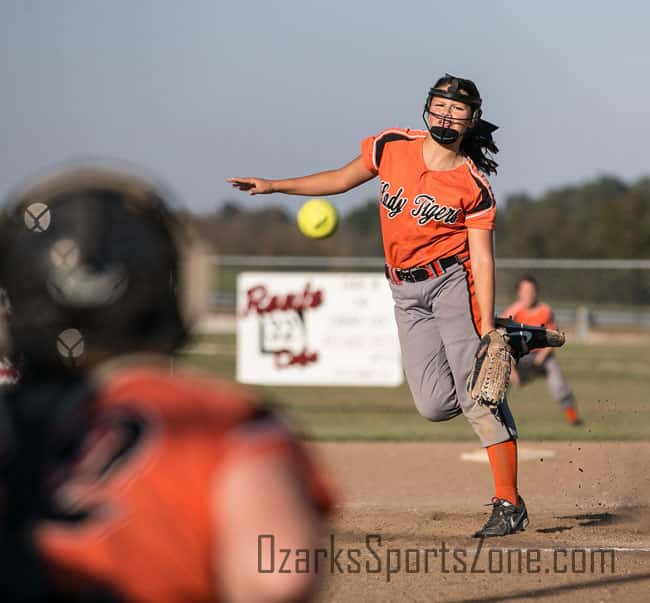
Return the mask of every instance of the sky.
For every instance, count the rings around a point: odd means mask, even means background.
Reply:
[[[648,102],[650,94],[649,4],[635,0],[516,1],[358,0],[254,0],[2,0],[0,7],[0,196],[4,196],[29,175],[73,158],[112,158],[127,161],[162,179],[192,211],[211,211],[227,200],[251,207],[282,203],[297,210],[301,197],[252,197],[229,188],[227,176],[290,177],[338,167],[358,156],[361,139],[389,127],[419,127],[427,89],[445,72],[473,79],[481,90],[485,118],[498,124],[499,174],[491,178],[498,200],[520,191],[536,196],[547,190],[608,174],[630,181],[650,173]],[[332,199],[342,211],[376,197],[378,182],[374,181]]]

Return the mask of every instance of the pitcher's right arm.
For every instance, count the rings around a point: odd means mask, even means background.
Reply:
[[[280,193],[307,196],[326,196],[346,192],[375,177],[376,173],[369,171],[360,155],[347,164],[339,168],[297,178],[272,180],[250,177],[235,177],[226,179],[236,188],[252,195],[261,194]]]

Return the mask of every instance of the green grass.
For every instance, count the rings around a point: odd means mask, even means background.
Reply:
[[[558,404],[548,397],[545,380],[539,380],[521,389],[514,388],[510,396],[511,408],[516,419],[520,436],[525,439],[574,440],[650,440],[650,345],[620,345],[612,346],[572,344],[558,353],[561,366],[577,397],[579,409],[585,421],[585,426],[574,428],[567,425]],[[405,384],[397,388],[305,387],[257,387],[264,396],[283,408],[298,424],[308,438],[319,440],[467,440],[476,441],[476,437],[462,416],[445,423],[431,423],[419,416],[413,404],[408,388]],[[232,378],[235,370],[234,335],[200,337],[197,341],[219,345],[217,354],[183,354],[180,361],[217,375]]]

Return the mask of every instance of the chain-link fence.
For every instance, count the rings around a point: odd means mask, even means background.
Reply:
[[[533,275],[539,283],[540,298],[552,306],[561,325],[581,329],[592,327],[618,329],[650,328],[650,260],[610,260],[506,258],[496,260],[496,298],[497,310],[503,309],[514,300],[516,283],[522,275]],[[235,313],[237,275],[243,271],[334,272],[383,272],[383,259],[379,257],[232,256],[213,256],[211,260],[216,274],[216,286],[211,300],[213,311],[220,313]]]

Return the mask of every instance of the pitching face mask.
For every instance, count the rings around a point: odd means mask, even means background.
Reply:
[[[443,80],[452,79],[446,89],[434,87],[429,90],[423,113],[423,119],[427,129],[435,141],[444,145],[450,145],[457,141],[460,133],[451,126],[456,123],[474,126],[478,122],[481,116],[481,105],[482,101],[480,97],[461,92],[464,88],[462,79],[447,74]],[[448,114],[436,113],[430,110],[430,104],[435,97],[454,100],[470,106],[472,113],[471,117],[463,119],[453,118]],[[430,126],[428,119],[428,114],[442,121],[441,125]]]

